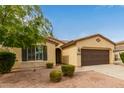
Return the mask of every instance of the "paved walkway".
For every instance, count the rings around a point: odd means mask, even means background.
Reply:
[[[81,67],[76,69],[77,72],[84,71],[88,71],[92,70],[97,72],[105,74],[116,78],[124,80],[124,66],[111,64],[106,64],[108,65],[101,65],[87,66]]]

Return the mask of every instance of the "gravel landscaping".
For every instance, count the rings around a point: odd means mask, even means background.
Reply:
[[[33,69],[28,69],[16,70],[10,73],[2,75],[0,75],[0,87],[13,87],[11,88],[20,87],[25,88],[30,87],[28,88],[34,87],[47,88],[51,88],[49,87],[54,88],[84,88],[86,87],[91,88],[96,87],[101,88],[105,87],[103,88],[114,87],[122,87],[120,88],[124,87],[124,80],[122,80],[108,76],[104,74],[99,73],[94,71],[86,71],[76,72],[73,78],[65,77],[63,77],[61,82],[55,83],[51,83],[53,82],[49,81],[49,74],[51,70],[52,69],[41,68],[37,68],[35,72],[34,73]]]

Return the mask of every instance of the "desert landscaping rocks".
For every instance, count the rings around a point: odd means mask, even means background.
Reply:
[[[33,87],[46,88],[52,88],[50,87],[55,88],[86,88],[84,87],[92,88],[97,87],[104,88],[113,87],[111,88],[116,87],[124,87],[124,80],[122,80],[108,76],[104,74],[99,73],[94,71],[87,71],[75,72],[74,77],[70,78],[71,77],[63,77],[61,81],[62,82],[54,83],[49,80],[49,74],[51,70],[52,69],[41,68],[37,68],[35,72],[34,73],[33,69],[29,69],[17,70],[16,72],[16,70],[11,73],[6,74],[2,75],[0,75],[0,87],[8,87],[6,88],[11,87],[13,88],[17,87],[22,88],[28,87],[29,88]]]

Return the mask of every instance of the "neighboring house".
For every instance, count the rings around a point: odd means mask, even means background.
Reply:
[[[115,45],[115,43],[103,36],[99,34],[95,34],[97,35],[93,35],[86,37],[74,40],[71,41],[67,43],[60,47],[62,47],[62,53],[63,61],[62,61],[63,63],[72,64],[76,66],[84,66],[91,65],[106,64],[113,63],[114,61],[114,52],[113,52]]]
[[[118,63],[122,63],[120,56],[120,53],[124,52],[124,41],[120,41],[122,42],[117,42],[115,48],[114,52],[115,56],[115,62]]]

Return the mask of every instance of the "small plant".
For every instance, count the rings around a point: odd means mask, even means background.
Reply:
[[[120,57],[123,63],[124,63],[124,52],[122,52],[121,54],[120,52]]]
[[[67,76],[72,77],[74,73],[75,69],[75,66],[73,65],[62,65],[61,68],[62,71],[64,76]]]
[[[53,82],[57,82],[61,81],[62,77],[62,72],[59,70],[53,70],[50,74],[50,80]]]
[[[9,52],[0,52],[0,73],[2,73],[2,74],[10,72],[12,68],[15,63],[16,54]]]
[[[46,67],[49,68],[53,68],[53,63],[49,63],[51,62],[47,63],[46,62]]]

